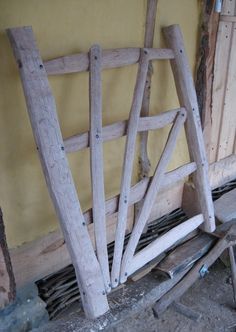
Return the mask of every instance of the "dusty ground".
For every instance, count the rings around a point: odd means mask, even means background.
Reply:
[[[171,306],[159,319],[155,318],[151,308],[134,317],[130,318],[114,327],[108,326],[105,328],[93,329],[89,329],[90,332],[103,331],[118,332],[164,332],[206,332],[221,332],[225,331],[230,332],[236,331],[236,311],[233,306],[232,286],[229,282],[230,276],[230,270],[226,268],[219,260],[210,270],[209,275],[195,283],[192,287],[179,301],[202,315],[200,322],[195,322],[179,313]],[[61,321],[54,321],[51,326],[42,331],[75,332],[79,331],[78,321],[75,315],[76,308],[73,309],[61,318]]]
[[[222,263],[218,262],[211,268],[209,276],[199,281],[181,298],[180,302],[202,314],[202,319],[197,323],[176,312],[172,306],[158,319],[154,317],[151,309],[134,318],[115,328],[111,329],[107,329],[107,331],[116,332],[130,331],[131,332],[141,332],[145,331],[152,332],[191,332],[189,331],[198,332],[221,332],[226,331],[231,332],[236,331],[236,311],[233,306],[232,287],[229,283],[230,270],[225,268]]]

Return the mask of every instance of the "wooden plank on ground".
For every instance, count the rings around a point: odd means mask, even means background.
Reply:
[[[179,246],[175,249],[157,265],[156,269],[167,274],[171,279],[177,274],[188,268],[195,262],[203,256],[210,248],[215,241],[214,237],[207,234],[201,234]]]
[[[234,219],[236,219],[236,189],[234,189],[224,194],[218,199],[214,202],[215,214],[216,217],[220,222],[225,223],[230,221]]]
[[[15,299],[16,293],[16,286],[10,257],[6,240],[5,229],[3,220],[3,216],[1,208],[0,209],[0,309],[3,309],[5,307]]]

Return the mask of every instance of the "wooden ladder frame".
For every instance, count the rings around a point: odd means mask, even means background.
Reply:
[[[200,225],[206,232],[211,232],[215,229],[214,212],[208,176],[208,164],[206,158],[195,90],[184,47],[182,35],[179,27],[175,25],[164,30],[170,49],[134,48],[102,51],[98,45],[94,45],[88,54],[74,55],[43,63],[36,45],[31,27],[9,29],[8,34],[19,69],[30,119],[39,155],[47,184],[75,269],[85,313],[90,318],[98,317],[109,309],[106,294],[120,283],[125,282],[127,277]],[[138,241],[149,216],[158,192],[166,182],[176,181],[187,176],[193,172],[193,181],[197,191],[200,210],[197,215],[174,228],[137,253],[135,251]],[[47,74],[59,74],[89,70],[90,74],[90,132],[63,141],[57,116],[55,102],[49,86]],[[101,70],[130,64],[139,62],[139,66],[130,115],[128,123],[122,121],[102,128]],[[176,86],[181,108],[152,117],[140,117],[149,60],[166,59],[171,61]],[[135,142],[138,132],[161,128],[170,123],[173,123],[165,148],[151,180],[145,179],[132,188],[131,181]],[[93,206],[93,218],[95,233],[96,255],[87,230],[85,217],[82,212],[66,155],[67,152],[76,151],[90,145]],[[120,197],[105,201],[103,173],[103,141],[120,137],[127,133]],[[191,162],[171,172],[164,173],[173,151],[179,131],[185,122],[185,127]],[[115,241],[115,248],[111,276],[109,272],[106,236],[106,210],[116,211],[118,202],[118,217]],[[144,200],[124,254],[123,253],[125,232],[128,212],[128,207],[143,198]]]

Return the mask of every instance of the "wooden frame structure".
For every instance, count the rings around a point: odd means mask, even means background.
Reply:
[[[48,188],[58,216],[66,243],[74,266],[86,316],[93,318],[105,313],[108,309],[106,294],[120,283],[125,282],[127,277],[200,225],[205,231],[212,232],[215,227],[213,206],[208,175],[208,164],[206,158],[195,90],[184,47],[182,35],[177,25],[163,29],[170,49],[134,48],[102,51],[98,45],[93,46],[88,54],[80,54],[50,61],[44,64],[37,49],[31,27],[9,29],[8,33],[19,69],[35,140]],[[139,239],[145,225],[149,220],[157,195],[166,182],[176,182],[192,173],[200,209],[197,215],[171,230],[137,253],[135,251]],[[90,132],[75,136],[64,141],[62,138],[54,101],[47,79],[47,74],[59,74],[89,70],[90,76]],[[116,123],[102,128],[101,69],[122,66],[137,62],[139,66],[132,104],[128,122]],[[140,117],[148,70],[149,60],[170,59],[181,108],[152,117]],[[131,181],[135,141],[138,132],[161,128],[170,123],[173,123],[167,142],[153,176],[151,179],[146,178],[132,188]],[[66,152],[76,151],[89,145],[91,154],[91,173],[93,202],[92,217],[95,234],[95,254],[87,227],[91,214],[83,215],[66,156]],[[102,145],[103,141],[119,137],[125,134],[127,135],[120,193],[119,197],[106,201],[104,191]],[[169,173],[164,173],[176,143],[179,132],[184,122],[190,154],[191,162]],[[106,216],[108,211],[118,211],[115,233],[115,248],[111,276],[108,265],[106,232],[107,226]],[[123,255],[124,238],[129,218],[129,206],[143,198],[142,205],[125,252]]]

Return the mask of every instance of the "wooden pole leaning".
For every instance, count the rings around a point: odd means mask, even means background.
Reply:
[[[32,29],[31,27],[24,27],[20,28],[14,28],[7,31],[19,69],[28,111],[39,156],[51,198],[58,216],[67,246],[70,253],[75,270],[80,291],[84,310],[87,317],[91,318],[95,318],[105,313],[109,309],[101,270],[95,254],[92,245],[84,219],[73,180],[64,149],[62,137],[56,111],[56,106],[51,91],[41,57],[37,48]]]
[[[211,190],[208,175],[208,164],[204,147],[204,143],[198,106],[196,93],[193,80],[188,62],[181,31],[179,25],[173,25],[163,29],[168,44],[174,54],[174,59],[170,60],[175,81],[176,89],[181,107],[185,107],[187,114],[187,120],[185,125],[186,131],[186,136],[191,160],[196,162],[197,166],[197,170],[193,175],[193,180],[196,190],[200,208],[204,218],[204,222],[201,227],[204,231],[213,232],[215,228],[215,224],[214,209],[211,194]]]
[[[165,173],[165,170],[169,162],[175,146],[179,132],[183,125],[186,119],[186,111],[182,110],[176,117],[176,119],[169,134],[168,140],[161,156],[160,160],[157,165],[151,182],[146,193],[143,204],[139,213],[130,238],[127,246],[123,256],[121,270],[120,278],[120,282],[125,282],[129,274],[128,272],[129,266],[132,262],[133,257],[140,237],[149,217],[153,205],[156,199],[157,194],[160,189]],[[142,266],[142,261],[139,265]]]
[[[105,287],[108,293],[111,289],[107,247],[106,226],[105,198],[104,179],[103,154],[102,123],[102,92],[101,69],[101,65],[102,53],[99,45],[93,45],[90,50],[90,62],[89,79],[90,85],[89,89],[90,111],[90,160],[91,176],[92,198],[93,205],[92,210],[95,234],[96,252],[103,276]]]
[[[132,176],[133,164],[135,153],[135,146],[138,129],[140,115],[145,84],[148,69],[149,55],[147,50],[143,49],[140,53],[140,59],[139,66],[132,104],[128,123],[126,144],[125,151],[122,174],[121,185],[121,189],[119,201],[117,227],[116,231],[114,252],[112,268],[111,275],[111,279],[112,287],[116,287],[119,283],[120,268],[123,250],[127,215],[130,196],[131,182]]]

